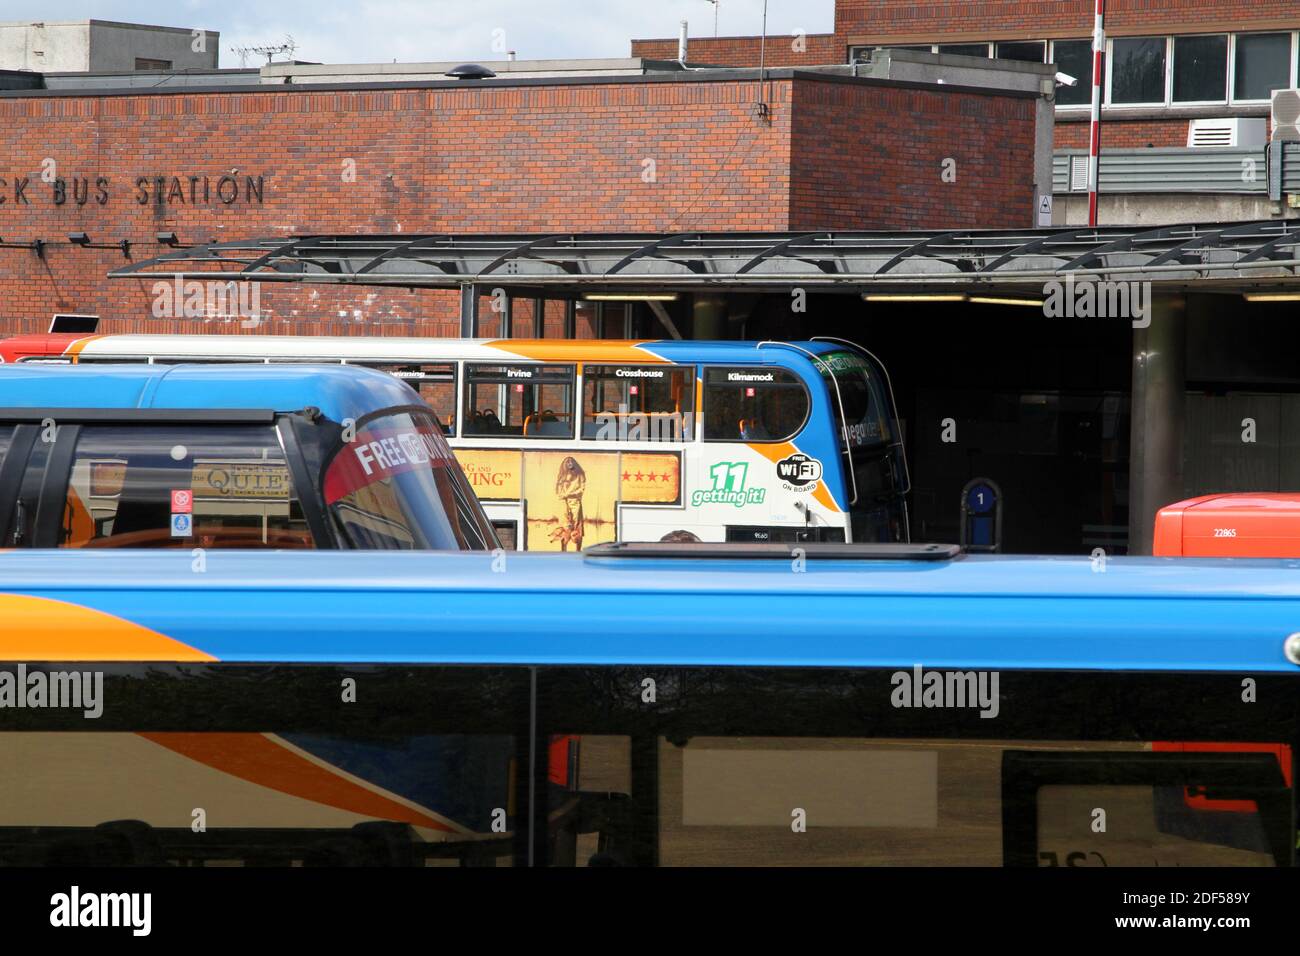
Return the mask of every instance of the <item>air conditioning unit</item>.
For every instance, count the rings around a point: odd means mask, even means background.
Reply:
[[[1273,93],[1272,106],[1272,130],[1271,139],[1275,141],[1282,140],[1295,141],[1300,139],[1300,90],[1278,90]]]
[[[1236,118],[1194,119],[1190,121],[1187,146],[1192,148],[1207,147],[1235,147],[1264,146],[1267,141],[1267,121],[1262,118]]]

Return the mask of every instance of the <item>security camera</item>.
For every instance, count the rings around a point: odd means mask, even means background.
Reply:
[[[1055,77],[1056,85],[1061,86],[1075,87],[1079,82],[1077,78],[1068,74],[1061,72],[1056,72]]]

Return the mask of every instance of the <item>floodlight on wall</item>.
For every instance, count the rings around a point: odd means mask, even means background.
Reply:
[[[7,242],[0,237],[0,249],[6,248],[21,249],[28,249],[36,252],[38,256],[42,256],[44,243],[43,240],[37,239],[27,242]]]
[[[178,238],[176,232],[160,232],[156,234],[156,241],[161,244],[170,246],[174,246],[178,245]]]
[[[117,242],[94,244],[86,232],[75,232],[67,234],[67,240],[70,244],[89,249],[119,249],[125,258],[130,259],[130,252],[131,240],[124,239]]]

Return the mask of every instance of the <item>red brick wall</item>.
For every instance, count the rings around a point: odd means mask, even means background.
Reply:
[[[1186,118],[1166,120],[1124,121],[1102,121],[1102,148],[1124,149],[1152,147],[1186,147],[1189,122]],[[1087,149],[1089,145],[1089,124],[1086,120],[1077,122],[1062,122],[1058,115],[1055,127],[1054,147],[1058,149],[1067,148]]]
[[[242,331],[238,322],[153,319],[153,280],[106,280],[104,274],[124,261],[120,252],[70,246],[66,234],[82,230],[96,243],[132,239],[135,259],[159,255],[156,232],[175,232],[185,245],[207,240],[345,232],[367,233],[617,231],[760,231],[806,227],[863,228],[950,222],[951,209],[931,202],[932,154],[903,146],[918,136],[934,143],[951,133],[953,110],[965,116],[961,135],[1004,125],[997,110],[1028,108],[1028,101],[934,93],[892,101],[880,90],[833,96],[834,83],[784,79],[769,83],[772,120],[762,123],[753,116],[754,82],[690,81],[361,91],[279,91],[0,98],[0,235],[9,241],[47,240],[44,259],[25,249],[0,248],[0,334],[44,330],[53,311],[99,313],[105,331]],[[321,334],[456,334],[458,298],[447,292],[268,284],[259,289],[263,322],[257,331]],[[817,178],[815,165],[844,163],[836,150],[886,140],[900,144],[879,166],[857,165],[847,178]],[[1013,139],[1022,155],[1002,149],[998,166],[1029,181],[1033,140]],[[983,225],[1021,226],[1026,217],[1012,203],[986,210]],[[67,202],[53,203],[55,186],[40,179],[46,159],[67,183]],[[222,175],[234,175],[239,197],[227,205],[215,196]],[[547,309],[548,335],[562,330],[563,307]],[[262,177],[262,202],[248,195],[247,176]],[[26,204],[15,197],[15,182],[24,177]],[[594,334],[590,320],[580,317],[578,334]],[[968,186],[984,175],[971,159]],[[159,175],[169,202],[156,202]],[[76,199],[73,181],[89,184]],[[136,180],[146,177],[145,203]],[[791,123],[801,108],[809,118]]]
[[[815,34],[802,37],[786,35],[770,35],[764,45],[759,37],[712,37],[690,38],[688,46],[688,62],[719,66],[759,66],[761,50],[763,64],[774,68],[841,64],[847,62],[847,47],[841,39],[831,34]],[[631,43],[631,56],[651,59],[676,60],[679,42],[673,39],[633,39]]]
[[[795,91],[794,140],[810,144],[792,157],[792,229],[822,229],[847,220],[873,224],[872,228],[913,229],[933,224],[936,218],[953,228],[998,225],[1027,228],[1033,221],[1034,101],[964,93],[825,83],[801,83]],[[946,159],[954,160],[955,181],[944,181]],[[840,119],[846,115],[860,116],[860,123],[846,124]]]
[[[132,239],[137,259],[165,252],[153,239],[158,231],[174,231],[185,244],[207,239],[337,232],[502,232],[784,229],[788,223],[789,82],[772,84],[776,118],[771,125],[753,121],[753,83],[697,82],[484,88],[2,98],[0,111],[0,238],[50,241],[44,261],[25,250],[0,248],[0,332],[44,328],[55,310],[92,312],[139,330],[160,330],[166,323],[150,323],[151,283],[103,279],[107,270],[124,262],[119,252],[70,247],[63,237],[84,230],[96,243]],[[260,301],[273,329],[339,333],[446,334],[454,331],[459,300],[447,293],[264,286]],[[58,177],[90,180],[87,202],[52,203],[53,186],[39,179],[45,159],[54,160]],[[218,177],[236,168],[240,199],[227,206],[213,197]],[[156,203],[154,176],[179,177],[176,202]],[[244,176],[264,176],[263,203],[244,201]],[[190,203],[189,175],[209,177],[209,201]],[[150,177],[148,202],[137,203],[139,176]],[[26,177],[25,205],[14,198],[15,180]],[[97,203],[96,178],[106,177],[107,202]],[[355,178],[344,177],[348,160],[355,160]]]
[[[933,3],[914,0],[836,0],[835,34],[846,42],[868,39],[937,40],[951,36],[990,39],[1014,36],[1033,37],[1088,36],[1092,31],[1094,0],[942,0]],[[1108,33],[1140,33],[1173,29],[1189,32],[1218,29],[1238,30],[1289,24],[1292,29],[1300,22],[1300,11],[1295,0],[1107,0],[1106,23]]]

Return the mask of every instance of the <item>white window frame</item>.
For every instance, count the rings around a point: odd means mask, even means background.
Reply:
[[[1060,42],[1080,42],[1087,43],[1091,52],[1091,39],[1086,37],[1067,38],[1051,39],[1048,51],[1048,63],[1055,62],[1056,44]],[[1084,103],[1074,104],[1062,104],[1058,102],[1055,106],[1055,110],[1076,111],[1090,111],[1091,105],[1090,99]],[[1092,81],[1092,62],[1090,56],[1087,75],[1076,78],[1081,86],[1091,87]]]
[[[1232,69],[1233,33],[1206,33],[1204,34],[1182,34],[1171,36],[1168,51],[1168,102],[1170,106],[1180,108],[1188,107],[1226,105],[1229,100],[1233,78]],[[1189,38],[1220,37],[1227,37],[1227,54],[1225,60],[1225,94],[1223,99],[1177,101],[1173,100],[1174,80],[1174,72],[1177,68],[1176,59],[1176,40]]]
[[[902,49],[924,46],[923,44],[866,44],[849,47],[849,55],[848,64],[851,65],[856,62],[859,55],[868,54],[875,49],[880,48],[885,50]],[[929,44],[929,52],[936,53],[937,44]]]
[[[1236,78],[1237,44],[1239,37],[1286,34],[1290,34],[1289,76],[1287,89],[1297,88],[1297,44],[1300,40],[1300,31],[1276,30],[1278,31],[1247,31],[1231,34],[1229,50],[1229,72],[1228,103],[1233,106],[1270,104],[1271,99],[1238,99],[1235,94]]]
[[[1169,34],[1150,34],[1135,36],[1108,37],[1106,45],[1103,106],[1113,110],[1215,106],[1232,107],[1266,105],[1271,99],[1237,99],[1235,95],[1238,38],[1263,35],[1290,35],[1290,44],[1288,89],[1300,88],[1300,30],[1261,30],[1257,31]],[[1175,40],[1183,38],[1227,36],[1227,61],[1225,83],[1225,98],[1216,100],[1174,101],[1173,94],[1176,63]],[[1114,45],[1118,40],[1163,39],[1165,43],[1164,78],[1164,101],[1117,103],[1112,100],[1113,86]],[[988,59],[995,59],[997,42],[1044,43],[1045,63],[1054,62],[1057,42],[1089,42],[1087,37],[1067,37],[1040,41],[1031,38],[984,42]],[[880,46],[886,49],[923,46],[923,44],[878,44],[849,47],[849,64],[854,63],[857,56]],[[980,41],[932,43],[929,51],[938,55],[940,46],[959,44],[972,45]],[[1090,109],[1090,103],[1055,106],[1058,110],[1081,111]],[[1086,77],[1078,77],[1080,83],[1091,83],[1091,73]]]
[[[996,41],[992,44],[993,48],[990,52],[992,58],[996,59],[996,45],[999,43],[1016,43],[1020,44],[1039,43],[1043,45],[1043,58],[1038,61],[1041,65],[1049,62],[1046,58],[1050,49],[1050,41],[1030,39],[1012,39]],[[1032,61],[1012,61],[1015,62],[1034,62]]]
[[[1164,36],[1165,46],[1165,53],[1163,71],[1163,101],[1124,102],[1120,103],[1113,102],[1113,84],[1114,44],[1118,41],[1153,39],[1162,39],[1159,34],[1149,34],[1108,38],[1105,61],[1104,105],[1116,109],[1148,109],[1168,106],[1171,94],[1172,76],[1170,68],[1170,59],[1172,48],[1172,36]]]
[[[939,48],[942,46],[952,46],[956,45],[973,46],[982,43],[980,41],[951,41],[953,42],[936,43],[932,49],[937,54],[943,55]],[[981,44],[985,47],[985,58],[992,59],[994,43],[993,41],[986,41]]]

